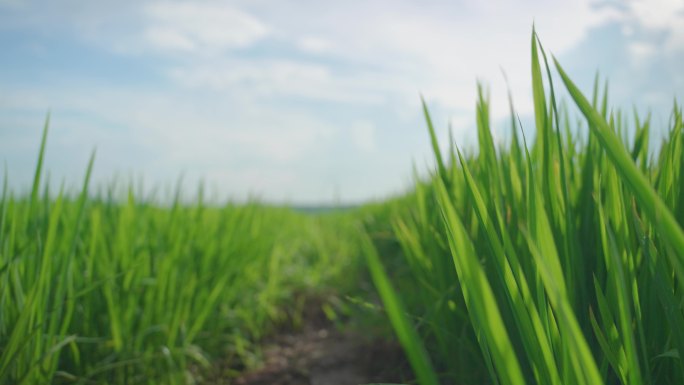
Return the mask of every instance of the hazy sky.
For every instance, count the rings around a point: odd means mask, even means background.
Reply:
[[[423,170],[431,163],[428,140],[420,108],[420,94],[425,96],[443,138],[450,121],[460,146],[475,143],[474,112],[477,79],[490,86],[495,130],[506,131],[506,88],[501,69],[507,74],[519,113],[524,117],[531,113],[530,36],[533,20],[546,49],[555,55],[584,90],[588,92],[596,69],[611,80],[612,102],[629,109],[633,105],[656,112],[656,125],[665,122],[674,97],[684,95],[684,1],[477,1],[272,1],[254,0],[218,1],[38,1],[0,0],[0,160],[5,162],[13,189],[27,188],[31,179],[46,111],[53,111],[46,160],[53,184],[78,185],[92,150],[98,148],[93,180],[100,185],[112,180],[143,180],[147,188],[172,186],[182,174],[188,190],[194,190],[201,179],[211,193],[240,200],[251,194],[273,202],[316,203],[333,201],[354,202],[395,194],[411,184],[412,164]]]

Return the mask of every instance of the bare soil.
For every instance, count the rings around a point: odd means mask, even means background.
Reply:
[[[217,373],[208,384],[267,385],[352,385],[378,383],[408,384],[413,382],[413,375],[401,347],[397,342],[366,335],[350,328],[333,325],[326,317],[315,302],[306,306],[302,326],[298,328],[285,328],[263,341],[262,345],[264,361],[261,366],[253,370],[244,372],[236,378],[230,379]]]

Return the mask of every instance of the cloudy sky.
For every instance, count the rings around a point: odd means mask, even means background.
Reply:
[[[21,192],[31,181],[43,121],[48,110],[52,113],[46,158],[52,184],[78,185],[92,150],[98,148],[94,174],[95,184],[144,180],[145,189],[169,188],[182,176],[188,191],[194,190],[201,179],[214,197],[239,199],[254,195],[266,201],[299,203],[352,202],[381,198],[408,188],[413,165],[425,170],[430,163],[429,144],[420,108],[420,95],[425,96],[443,138],[450,122],[459,146],[475,144],[474,121],[476,81],[484,82],[490,88],[495,129],[503,136],[507,109],[505,71],[522,121],[531,113],[530,36],[533,21],[546,49],[555,55],[584,90],[589,91],[596,70],[610,79],[613,104],[654,111],[656,125],[665,123],[674,96],[684,97],[684,2],[671,0],[592,1],[485,1],[471,0],[437,1],[376,0],[363,1],[261,0],[206,1],[40,1],[0,0],[0,154],[13,189]]]

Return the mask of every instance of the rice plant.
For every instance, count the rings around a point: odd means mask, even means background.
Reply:
[[[412,355],[414,368],[431,368],[442,383],[475,384],[684,384],[684,366],[680,355],[684,348],[684,298],[681,287],[684,276],[684,203],[682,171],[684,138],[681,107],[675,104],[665,138],[655,156],[649,147],[650,121],[636,115],[629,121],[622,112],[608,109],[607,93],[600,93],[597,80],[591,101],[586,98],[554,58],[555,67],[570,98],[585,120],[575,127],[568,107],[557,100],[552,69],[534,31],[531,40],[534,111],[536,136],[531,144],[520,133],[520,125],[512,107],[510,143],[496,147],[490,131],[488,98],[480,87],[476,115],[479,149],[476,155],[465,155],[452,145],[446,156],[441,153],[427,107],[425,115],[437,166],[429,182],[418,182],[416,190],[394,214],[394,235],[401,245],[409,273],[391,289],[379,290],[387,306],[401,297],[407,302],[405,314],[387,311],[400,335],[408,318],[419,332],[403,347],[428,353]],[[373,267],[376,257],[367,252],[377,286],[385,286],[382,267]]]
[[[285,315],[282,311],[294,291],[326,289],[340,277],[356,272],[356,244],[345,242],[357,231],[353,221],[343,215],[326,217],[298,214],[292,210],[253,203],[213,206],[203,201],[201,193],[193,204],[184,204],[179,193],[169,207],[144,199],[127,188],[122,198],[114,184],[94,193],[89,182],[94,160],[88,165],[80,193],[73,195],[61,189],[55,194],[42,181],[48,122],[46,122],[31,194],[15,196],[9,189],[6,173],[0,204],[0,384],[90,383],[125,384],[186,384],[200,379],[214,361],[233,357],[233,364],[249,365],[256,353],[252,345]]]

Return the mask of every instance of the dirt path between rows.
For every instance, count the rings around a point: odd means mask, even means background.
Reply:
[[[262,346],[264,359],[262,366],[231,380],[224,378],[219,381],[213,380],[210,384],[253,385],[352,385],[378,383],[407,384],[413,383],[413,376],[402,350],[398,342],[365,335],[358,331],[342,330],[331,323],[322,314],[319,307],[316,314],[305,314],[302,328],[277,333],[263,342]]]

